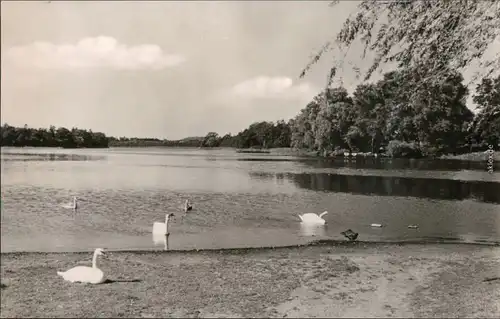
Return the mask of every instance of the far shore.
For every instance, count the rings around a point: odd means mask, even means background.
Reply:
[[[344,158],[344,155],[336,156],[323,156],[316,151],[313,151],[305,149],[279,148],[259,149],[254,149],[250,148],[246,149],[241,149],[230,147],[216,147],[214,148],[201,148],[202,149],[222,149],[227,148],[232,149],[239,153],[246,154],[250,153],[261,154],[268,154],[276,156],[293,156],[300,157],[323,158]],[[471,153],[467,153],[455,155],[451,154],[445,155],[438,157],[427,157],[417,158],[416,160],[420,159],[447,160],[457,160],[479,162],[483,161],[488,162],[489,155],[484,152],[473,152]],[[185,146],[111,146],[109,148],[181,148],[200,149],[201,147]],[[374,155],[370,153],[366,153],[358,152],[355,157],[351,155],[349,157],[353,159],[356,158],[374,158]],[[500,151],[494,151],[491,157],[495,163],[500,163]],[[384,154],[376,154],[378,158],[394,159]],[[413,159],[411,158],[393,158],[396,159]],[[9,148],[24,148],[22,147],[15,147],[9,146]],[[101,148],[92,148],[95,149],[103,149]],[[33,149],[37,147],[29,147]]]
[[[99,267],[107,274],[108,281],[99,285],[71,284],[56,275],[56,271],[68,269],[77,265],[90,265],[92,253],[1,253],[1,317],[133,317],[137,318],[174,317],[196,318],[201,317],[237,318],[256,317],[288,318],[297,317],[448,317],[491,318],[500,317],[500,247],[474,244],[354,243],[324,242],[297,247],[195,251],[123,251],[111,252],[106,259],[99,260]]]

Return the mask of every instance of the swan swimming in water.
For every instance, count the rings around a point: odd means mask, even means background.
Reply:
[[[169,236],[169,222],[170,218],[176,216],[172,213],[167,213],[165,216],[165,221],[164,223],[158,222],[154,222],[152,231],[153,235],[158,235]]]
[[[77,210],[78,208],[77,197],[75,196],[73,197],[73,201],[72,203],[64,204],[62,206],[63,208]]]
[[[302,223],[309,224],[319,224],[323,225],[327,223],[326,222],[322,217],[328,213],[329,212],[325,211],[324,212],[318,215],[319,214],[311,213],[307,213],[302,215],[298,215],[301,220]]]
[[[300,223],[300,232],[302,236],[307,237],[321,237],[325,236],[326,225],[317,223],[318,224],[310,223],[302,223],[304,222]]]
[[[72,283],[76,282],[96,284],[102,283],[104,280],[104,275],[103,271],[97,268],[97,256],[102,255],[104,256],[104,250],[101,248],[97,248],[94,252],[92,262],[92,267],[84,266],[77,266],[70,269],[64,272],[56,271],[59,276],[63,277],[63,279]]]
[[[152,236],[154,246],[155,245],[159,245],[163,244],[164,248],[164,250],[169,250],[169,236],[164,234],[157,234],[153,233]]]
[[[184,210],[186,214],[187,212],[192,210],[192,205],[190,204],[188,198],[185,202],[185,205]]]

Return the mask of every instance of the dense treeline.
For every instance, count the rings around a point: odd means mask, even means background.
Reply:
[[[382,80],[375,83],[358,85],[351,97],[344,88],[331,88],[315,97],[298,115],[287,123],[283,121],[254,123],[248,128],[233,137],[227,135],[221,138],[215,133],[209,133],[202,142],[202,146],[232,146],[242,148],[257,148],[290,147],[297,149],[315,150],[323,154],[351,152],[386,152],[392,156],[416,157],[449,153],[462,153],[479,150],[484,150],[491,144],[496,150],[500,141],[500,76],[494,79],[484,78],[477,88],[473,99],[479,109],[475,116],[466,105],[468,91],[459,72],[448,70],[447,76],[436,82],[422,82],[417,71],[404,70],[386,73]],[[422,85],[415,95],[414,89],[410,100],[409,92],[418,85]]]
[[[386,73],[381,81],[371,84],[364,84],[357,87],[350,97],[344,88],[330,89],[316,97],[292,122],[292,147],[313,149],[326,152],[348,150],[356,152],[377,152],[381,149],[387,149],[388,155],[417,157],[423,155],[435,155],[445,153],[462,153],[477,148],[485,148],[487,144],[497,146],[499,141],[500,123],[499,101],[493,102],[494,91],[499,91],[498,80],[485,79],[478,87],[478,93],[474,98],[481,110],[476,117],[465,105],[468,90],[462,82],[463,78],[459,73],[449,70],[448,75],[444,80],[433,83],[426,82],[423,86],[417,70],[410,72],[406,70]],[[421,89],[410,98],[408,94],[416,85],[422,85]],[[498,86],[493,90],[484,88],[492,88],[492,81]],[[483,100],[492,102],[486,105]]]
[[[290,147],[291,139],[291,134],[290,125],[281,119],[275,123],[266,121],[254,123],[244,130],[233,136],[231,134],[227,134],[221,137],[216,132],[209,132],[201,142],[200,146],[205,147],[226,147],[249,148],[275,148]]]
[[[83,129],[73,128],[69,130],[63,127],[56,128],[51,125],[49,129],[41,128],[37,129],[33,128],[28,128],[26,124],[24,127],[15,127],[4,124],[1,128],[1,146],[15,146],[19,147],[23,146],[42,147],[85,148],[108,148],[108,139],[104,133],[88,131]]]

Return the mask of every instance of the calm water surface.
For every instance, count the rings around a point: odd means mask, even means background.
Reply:
[[[168,245],[169,249],[180,249],[285,245],[307,242],[316,239],[342,239],[341,231],[350,228],[360,233],[359,239],[393,241],[427,239],[444,239],[471,242],[487,242],[500,243],[500,168],[497,162],[493,174],[486,172],[486,163],[454,161],[357,159],[353,160],[323,160],[261,154],[239,154],[230,149],[207,150],[172,148],[114,148],[102,150],[71,150],[44,148],[2,148],[1,194],[2,198],[1,231],[1,251],[57,251],[90,250],[100,246],[110,249],[137,249],[164,248],[164,243],[152,240],[152,222],[163,221],[165,212],[173,212],[177,215],[171,222],[171,234]],[[318,213],[326,210],[330,213],[325,216],[327,228],[301,229],[297,215],[310,212]],[[79,210],[75,213],[60,206],[71,201],[73,195],[79,197]],[[183,202],[188,198],[193,202],[194,210],[186,216],[182,211]],[[370,228],[371,223],[384,224],[383,228]],[[406,228],[411,224],[420,225],[417,230]]]

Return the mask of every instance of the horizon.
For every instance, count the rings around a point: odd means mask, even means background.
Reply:
[[[2,2],[2,83],[1,107],[2,121],[16,127],[27,125],[34,128],[54,126],[67,128],[76,127],[102,132],[109,136],[118,136],[179,140],[188,137],[204,136],[209,132],[234,135],[256,122],[292,119],[325,87],[330,59],[322,59],[304,79],[299,79],[299,74],[314,52],[337,32],[345,20],[356,8],[358,1],[341,2],[332,10],[325,1],[211,2]],[[352,71],[346,70],[341,74],[343,86],[351,93],[360,82]],[[353,56],[353,62],[362,69],[370,66],[370,60]],[[474,111],[471,101],[472,88],[467,105]],[[392,70],[388,65],[383,72]],[[464,79],[471,75],[463,72]]]

